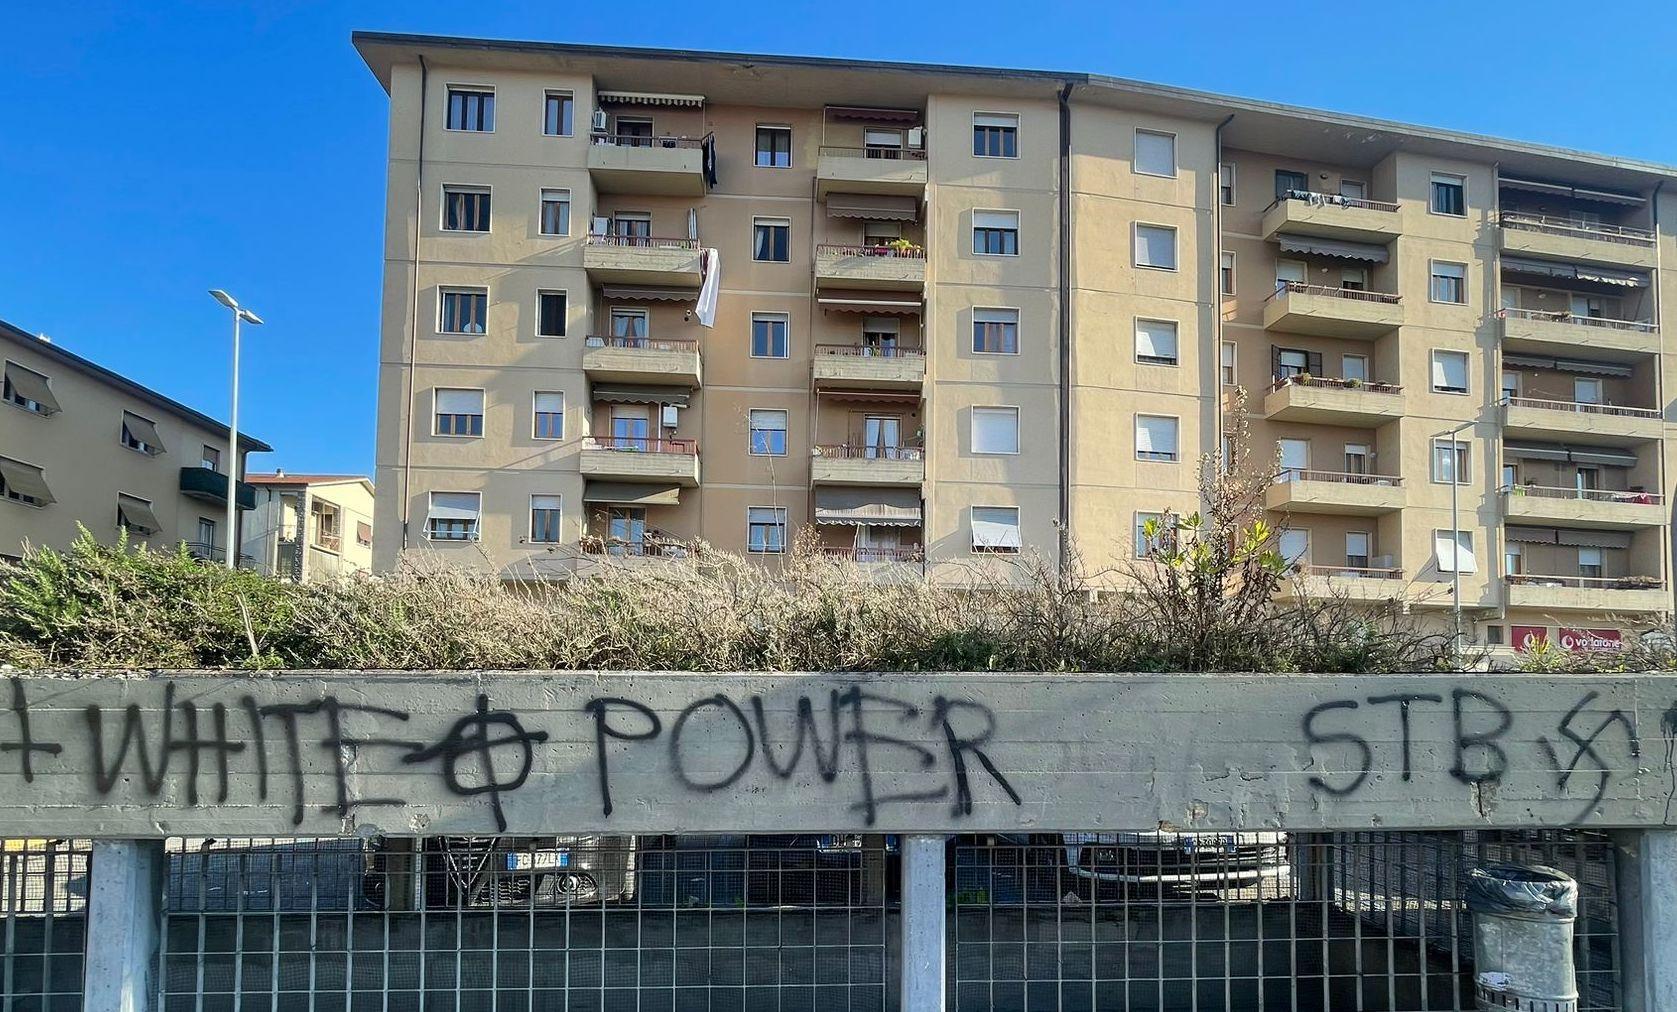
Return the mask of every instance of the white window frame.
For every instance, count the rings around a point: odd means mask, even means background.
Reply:
[[[1473,543],[1473,530],[1457,530],[1453,539],[1446,536],[1452,533],[1449,529],[1433,529],[1434,549],[1433,556],[1440,572],[1457,572],[1457,556],[1459,550],[1465,550],[1467,565],[1458,570],[1462,573],[1477,573],[1477,561]],[[1450,545],[1450,560],[1446,565],[1444,546]]]
[[[1137,127],[1132,142],[1132,173],[1162,178],[1175,178],[1178,174],[1178,136],[1175,132]],[[1141,168],[1140,153],[1141,149],[1141,139],[1144,135],[1151,137],[1169,139],[1170,172],[1157,172]]]
[[[1225,340],[1221,344],[1219,364],[1219,375],[1223,386],[1233,386],[1238,385],[1238,342]]]
[[[745,508],[747,512],[747,528],[746,549],[748,554],[757,555],[783,555],[788,553],[790,546],[788,542],[789,532],[789,516],[787,507],[770,505],[749,505]],[[754,525],[752,513],[759,510],[771,511],[778,517],[774,525],[778,527],[780,534],[778,549],[754,548],[751,544],[751,530]]]
[[[1471,374],[1472,360],[1468,352],[1458,349],[1435,348],[1430,351],[1429,364],[1429,386],[1433,393],[1457,396],[1470,396],[1472,389],[1472,378]],[[1440,371],[1441,356],[1459,356],[1463,362],[1463,376],[1465,383],[1465,389],[1455,389],[1445,386],[1440,386],[1438,382]]]
[[[1178,272],[1180,267],[1180,232],[1176,226],[1162,223],[1137,221],[1132,224],[1132,263],[1135,268],[1173,273]],[[1171,236],[1172,263],[1169,267],[1150,264],[1145,264],[1140,261],[1140,251],[1142,247],[1140,240],[1140,233],[1143,228],[1157,229],[1168,231]]]
[[[1152,556],[1144,531],[1144,525],[1150,520],[1158,520],[1162,523],[1164,516],[1163,512],[1145,511],[1136,511],[1133,516],[1132,538],[1133,536],[1132,554],[1135,559],[1145,559]]]
[[[1180,416],[1175,416],[1137,412],[1133,419],[1134,454],[1137,461],[1146,463],[1177,464],[1181,462],[1182,454]],[[1167,420],[1171,422],[1175,438],[1175,447],[1169,459],[1144,456],[1144,452],[1149,453],[1159,453],[1163,451],[1155,450],[1143,451],[1140,445],[1140,436],[1144,428],[1142,419]]]
[[[566,237],[571,234],[570,227],[573,206],[571,189],[563,187],[540,187],[538,195],[538,234],[545,237]],[[561,232],[545,232],[545,209],[551,195],[563,195],[552,202],[563,204],[565,208],[564,217],[565,230]]]
[[[1022,549],[1022,515],[1020,507],[1013,505],[985,504],[973,504],[968,509],[970,542],[969,553],[974,554],[1018,554]],[[980,545],[978,538],[978,515],[980,510],[1006,511],[1012,514],[1012,525],[1014,545],[1000,544],[990,544]],[[986,523],[999,523],[987,519]]]
[[[1135,317],[1133,323],[1134,347],[1134,361],[1139,365],[1173,368],[1179,366],[1181,357],[1180,321],[1159,318]],[[1169,326],[1174,353],[1166,360],[1164,356],[1142,356],[1141,343],[1143,324],[1157,324]]]
[[[1472,467],[1472,441],[1445,437],[1434,437],[1431,442],[1429,468],[1431,483],[1450,485],[1449,479],[1444,476],[1445,462],[1449,461],[1451,467],[1456,468],[1455,485],[1465,486],[1471,483]],[[1455,454],[1451,455],[1450,443],[1455,443]]]
[[[749,318],[750,324],[748,331],[748,357],[763,360],[785,360],[790,358],[791,343],[792,339],[790,326],[791,314],[786,312],[772,311],[752,311]],[[755,349],[755,324],[760,320],[777,320],[784,324],[784,341],[785,355],[758,355]]]
[[[440,489],[427,492],[426,517],[423,527],[423,537],[428,541],[443,543],[474,543],[480,541],[482,536],[483,506],[483,495],[482,491]],[[468,538],[433,538],[431,522],[431,515],[435,507],[435,497],[439,495],[473,496],[476,501],[476,517],[472,522]]]
[[[498,128],[499,110],[499,97],[496,89],[493,85],[458,82],[446,82],[443,89],[444,109],[444,131],[471,134],[494,134]],[[480,130],[449,126],[449,117],[452,95],[455,91],[488,93],[494,108],[490,115],[491,126],[486,130]]]
[[[1022,237],[1022,212],[1017,209],[995,208],[973,208],[970,213],[971,229],[971,251],[973,256],[988,257],[1017,257],[1021,255]],[[1013,226],[1011,230],[1014,237],[1014,252],[982,252],[977,249],[977,236],[980,229],[977,218],[981,214],[1013,215]],[[983,226],[988,230],[996,226]],[[1008,231],[1004,227],[1000,231]]]
[[[431,416],[433,424],[431,434],[435,437],[449,439],[482,439],[487,431],[487,394],[485,388],[463,387],[447,387],[433,386]],[[479,402],[477,416],[480,420],[480,428],[484,430],[478,434],[447,433],[440,431],[438,421],[440,413],[438,409],[439,394],[444,391],[457,392],[476,392],[479,396]],[[449,414],[472,414],[469,412],[452,412]]]
[[[1464,174],[1432,171],[1429,175],[1428,197],[1427,201],[1428,213],[1436,215],[1457,218],[1466,218],[1469,205],[1468,194],[1468,177]],[[1459,215],[1437,210],[1434,206],[1434,198],[1433,186],[1442,179],[1455,182],[1460,187],[1463,211]]]
[[[1469,264],[1462,262],[1434,259],[1428,259],[1429,271],[1428,280],[1429,300],[1432,304],[1465,306],[1470,302],[1469,279]],[[1459,302],[1437,298],[1434,282],[1439,276],[1436,268],[1441,265],[1461,268],[1460,281],[1462,298]]]
[[[771,169],[789,169],[794,167],[793,158],[793,126],[786,123],[756,123],[753,130],[753,167]],[[787,141],[787,152],[788,162],[785,166],[763,164],[757,160],[758,153],[758,132],[765,131],[777,131],[785,133]]]
[[[1297,565],[1302,568],[1309,566],[1313,547],[1313,539],[1308,528],[1289,527],[1278,530],[1275,535],[1276,551],[1289,566]],[[1291,556],[1284,546],[1289,538],[1294,536],[1303,537],[1303,550]]]
[[[494,199],[492,186],[478,184],[445,183],[441,184],[438,226],[439,231],[446,233],[482,236],[491,234],[492,228]],[[490,206],[485,228],[481,229],[451,228],[447,226],[449,197],[454,193],[483,195],[488,197]]]
[[[748,455],[755,456],[778,457],[788,456],[790,452],[790,410],[783,408],[767,408],[747,407]],[[758,413],[781,415],[781,431],[785,448],[781,452],[761,451],[757,449],[755,435],[758,430],[753,416]],[[762,431],[775,431],[770,428]]]
[[[1220,251],[1219,260],[1218,283],[1220,297],[1232,297],[1236,295],[1237,283],[1236,265],[1237,261],[1237,254],[1233,251]],[[1222,262],[1226,259],[1227,263],[1226,268]]]
[[[969,441],[972,453],[976,455],[993,456],[1017,456],[1021,451],[1021,411],[1019,406],[1011,405],[973,405],[969,412]],[[979,445],[979,419],[982,413],[984,417],[1010,415],[1013,421],[1013,449],[1007,450],[981,449]]]
[[[1341,378],[1347,380],[1356,379],[1365,385],[1371,382],[1370,361],[1368,354],[1351,354],[1347,353],[1341,355]],[[1353,362],[1359,363],[1360,376],[1353,377],[1348,374],[1353,371],[1347,367]]]
[[[564,514],[562,493],[531,493],[529,497],[528,534],[528,543],[548,545],[563,543],[564,537],[563,532]],[[551,540],[538,540],[536,534],[536,502],[537,498],[550,498],[557,501],[558,505],[554,507],[543,507],[544,510],[551,510],[559,514],[557,536]]]
[[[1237,164],[1232,162],[1221,162],[1219,166],[1219,198],[1222,202],[1222,206],[1229,207],[1236,207],[1237,193]],[[1225,188],[1228,196],[1224,199]],[[1224,174],[1226,170],[1227,176],[1225,181]]]
[[[544,441],[563,441],[565,432],[565,416],[567,408],[567,399],[564,391],[550,390],[537,390],[532,392],[532,426],[531,433],[533,439]],[[542,414],[557,414],[559,423],[557,435],[540,435],[538,420]],[[560,409],[556,412],[544,412],[539,409],[539,400],[543,394],[558,397]]]
[[[760,263],[787,264],[791,263],[791,252],[792,248],[791,235],[794,221],[789,217],[766,215],[757,215],[752,217],[752,229],[750,237],[751,255],[752,262]],[[784,227],[786,231],[786,248],[787,256],[786,260],[768,259],[757,258],[758,247],[756,236],[759,227],[766,226],[771,228]]]

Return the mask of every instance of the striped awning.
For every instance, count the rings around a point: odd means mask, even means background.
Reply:
[[[881,123],[917,123],[921,118],[921,112],[913,109],[861,107],[853,106],[827,106],[824,111],[828,118],[836,120]]]
[[[1389,254],[1386,247],[1380,245],[1285,234],[1276,237],[1281,249],[1285,252],[1308,254],[1378,263],[1388,263]]]
[[[631,105],[699,108],[705,106],[705,97],[701,95],[603,90],[597,93],[597,101],[602,104],[620,104]]]
[[[916,221],[918,212],[918,200],[911,196],[902,196],[844,193],[830,193],[826,199],[827,212],[830,217],[885,221]]]
[[[1504,353],[1502,360],[1504,366],[1628,378],[1633,374],[1631,366],[1588,360],[1551,358],[1547,357]]]
[[[689,406],[691,389],[671,386],[628,386],[599,384],[593,388],[592,397],[596,402],[671,405],[684,408]]]
[[[679,505],[680,486],[673,484],[666,485],[619,482],[587,481],[582,499],[586,502],[639,506],[672,506]]]
[[[920,299],[895,299],[884,297],[886,293],[836,290],[821,290],[817,296],[817,302],[825,311],[859,313],[869,315],[920,315],[923,305]]]
[[[1649,279],[1646,274],[1593,266],[1505,256],[1500,260],[1502,269],[1507,272],[1567,280],[1591,282],[1626,287],[1649,287]]]
[[[1624,467],[1636,466],[1639,461],[1636,455],[1623,450],[1603,447],[1570,446],[1548,443],[1525,443],[1504,441],[1502,449],[1504,457],[1520,459],[1531,459],[1561,462],[1590,463]]]
[[[1555,544],[1557,531],[1553,528],[1514,526],[1506,526],[1505,531],[1505,537],[1506,541],[1530,544]]]
[[[1610,548],[1629,548],[1631,544],[1631,533],[1627,531],[1560,529],[1556,530],[1556,544],[1568,546]]]
[[[920,526],[922,522],[921,499],[916,489],[874,488],[823,488],[815,490],[815,522],[821,524],[883,526]]]
[[[609,284],[601,286],[601,295],[607,299],[619,301],[683,301],[692,302],[697,300],[699,290],[672,286],[630,286]]]
[[[1644,198],[1638,195],[1573,187],[1569,185],[1506,177],[1501,177],[1498,182],[1501,187],[1554,196],[1633,206],[1639,206],[1646,202]]]

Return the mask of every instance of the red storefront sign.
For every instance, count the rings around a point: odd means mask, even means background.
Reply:
[[[1622,645],[1621,633],[1617,630],[1609,629],[1561,629],[1558,641],[1561,647],[1570,651],[1583,652],[1611,651],[1620,649]]]
[[[1546,626],[1513,625],[1511,629],[1511,644],[1517,650],[1530,650],[1534,645],[1548,641],[1548,630]]]

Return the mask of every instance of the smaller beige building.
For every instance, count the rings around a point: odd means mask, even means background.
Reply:
[[[372,569],[374,487],[371,480],[360,475],[288,474],[282,470],[272,474],[249,475],[246,480],[254,487],[254,508],[245,523],[242,552],[259,572],[295,582],[325,580]]]
[[[76,538],[80,524],[103,542],[114,542],[125,529],[130,541],[163,550],[182,543],[202,558],[224,560],[228,536],[226,528],[227,467],[244,469],[248,453],[272,451],[268,443],[240,434],[238,460],[229,460],[227,425],[6,322],[0,323],[0,557],[17,558],[27,546],[64,548]],[[235,494],[242,511],[254,506],[254,489],[241,482]]]

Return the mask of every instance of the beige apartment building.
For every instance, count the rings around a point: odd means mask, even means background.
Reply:
[[[1058,557],[1068,534],[1096,572],[1125,567],[1149,515],[1198,506],[1197,468],[1244,405],[1258,463],[1282,459],[1268,502],[1305,577],[1288,592],[1391,602],[1450,622],[1457,581],[1468,629],[1483,642],[1602,639],[1671,611],[1666,392],[1673,361],[1664,348],[1661,261],[1677,237],[1668,167],[1088,75],[358,33],[354,43],[392,100],[377,465],[378,567],[411,550],[493,567],[509,579],[567,578],[605,562],[656,566],[697,540],[772,560],[807,525],[829,550],[893,571],[952,581],[1020,552]]]
[[[254,507],[242,529],[243,553],[259,572],[293,582],[325,581],[372,570],[374,486],[365,476],[334,474],[290,474],[283,471],[246,476],[254,491]]]
[[[101,541],[112,544],[125,529],[131,542],[166,550],[183,543],[200,558],[225,562],[228,467],[244,469],[248,453],[272,451],[268,444],[240,433],[238,460],[229,460],[227,426],[181,403],[127,379],[49,341],[0,320],[0,356],[4,370],[0,409],[0,557],[17,558],[27,546],[63,548],[76,538],[79,524]],[[239,509],[247,512],[254,504],[254,488],[241,481],[235,490]]]

